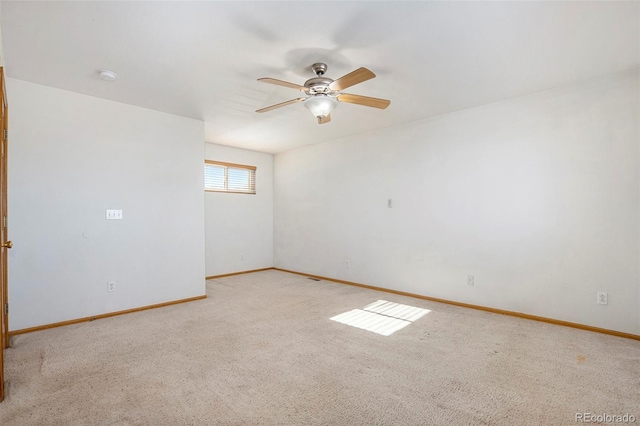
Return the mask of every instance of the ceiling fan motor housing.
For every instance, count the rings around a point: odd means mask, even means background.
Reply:
[[[319,77],[312,78],[306,81],[304,84],[305,87],[309,88],[309,94],[327,94],[331,92],[329,85],[334,81],[331,79],[326,77],[318,76]]]

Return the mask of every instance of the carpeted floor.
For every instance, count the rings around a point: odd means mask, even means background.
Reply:
[[[274,271],[266,271],[208,281],[208,299],[17,336],[6,353],[7,399],[0,406],[0,425],[477,425],[574,425],[576,413],[632,414],[640,424],[640,342],[400,296]],[[330,320],[340,314],[364,307],[381,299],[431,311],[388,336]]]

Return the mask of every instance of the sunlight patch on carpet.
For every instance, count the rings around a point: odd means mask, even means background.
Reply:
[[[368,305],[361,309],[355,309],[333,317],[330,320],[376,333],[384,336],[388,336],[410,324],[431,311],[429,310],[382,300],[379,300]]]

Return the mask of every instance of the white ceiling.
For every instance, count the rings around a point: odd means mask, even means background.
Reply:
[[[421,119],[639,67],[640,10],[638,2],[332,2],[323,1],[291,2],[20,2],[2,1],[1,8],[5,66],[7,76],[205,121],[206,141],[272,153]],[[328,76],[335,79],[363,65],[377,74],[377,78],[348,89],[349,93],[392,99],[389,109],[382,110],[341,103],[332,114],[333,122],[320,126],[301,103],[262,114],[254,110],[300,96],[298,91],[257,82],[258,77],[272,77],[300,84],[313,76],[309,65],[320,60],[329,64]],[[113,84],[99,80],[96,70],[105,68],[115,71],[119,77]]]

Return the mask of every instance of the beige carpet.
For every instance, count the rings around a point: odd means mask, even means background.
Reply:
[[[451,306],[273,271],[209,280],[204,300],[17,336],[6,354],[7,399],[0,406],[0,425],[482,425],[574,425],[575,412],[633,414],[640,424],[640,342]],[[430,310],[427,314],[387,337],[329,319],[335,316],[370,304],[380,299]]]

